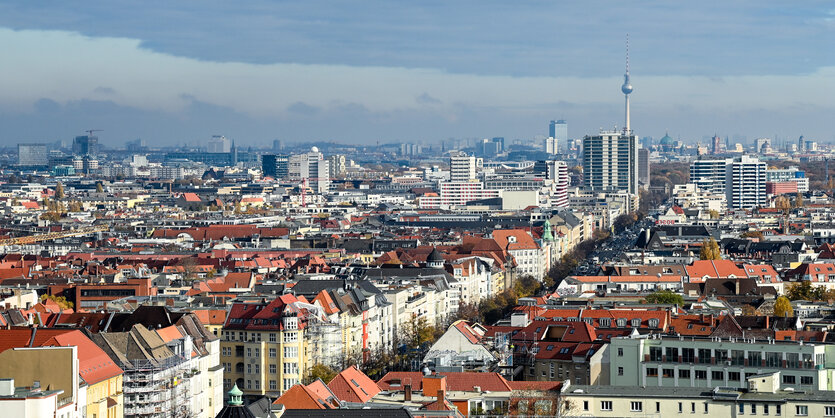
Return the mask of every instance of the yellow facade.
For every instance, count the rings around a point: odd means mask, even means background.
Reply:
[[[124,397],[122,389],[123,375],[118,375],[87,387],[87,412],[85,416],[88,418],[123,418],[123,413]],[[108,407],[108,398],[111,398],[116,403],[112,406]]]
[[[221,362],[224,366],[224,383],[227,388],[235,384],[247,395],[267,395],[276,397],[295,384],[300,383],[309,365],[308,345],[304,337],[304,329],[253,331],[223,329],[221,333]]]

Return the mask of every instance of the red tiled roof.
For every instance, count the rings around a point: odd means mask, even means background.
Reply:
[[[339,400],[357,403],[364,403],[368,401],[380,391],[380,387],[372,380],[355,366],[352,366],[342,371],[328,383],[328,387]]]

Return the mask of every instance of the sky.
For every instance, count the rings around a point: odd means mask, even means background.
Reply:
[[[261,146],[278,139],[286,142],[329,141],[350,144],[403,141],[429,143],[448,138],[529,138],[546,134],[550,119],[566,119],[572,138],[623,125],[623,80],[627,32],[632,85],[632,127],[639,136],[671,136],[690,141],[711,135],[779,138],[793,141],[800,135],[826,143],[835,140],[835,5],[828,1],[791,2],[760,0],[679,2],[671,1],[620,2],[588,0],[583,2],[474,0],[403,2],[380,1],[254,0],[235,2],[212,0],[155,1],[93,0],[85,2],[5,0],[0,6],[0,146],[24,142],[68,140],[88,129],[99,129],[100,143],[115,146],[140,137],[151,145],[199,144],[220,133],[243,145]]]

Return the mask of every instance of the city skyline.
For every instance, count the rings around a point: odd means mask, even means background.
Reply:
[[[349,143],[412,141],[436,142],[446,138],[494,137],[529,138],[543,134],[550,119],[567,119],[571,139],[624,123],[618,87],[622,83],[624,34],[630,32],[631,76],[641,88],[630,98],[635,135],[661,137],[667,130],[674,136],[697,141],[708,135],[796,138],[800,135],[824,143],[833,139],[827,116],[835,109],[826,95],[835,78],[833,59],[817,52],[829,47],[835,11],[821,2],[787,9],[761,2],[738,5],[612,6],[596,11],[598,18],[617,22],[599,31],[588,31],[579,16],[588,7],[521,4],[512,8],[488,4],[478,10],[429,5],[422,9],[379,7],[379,17],[361,17],[347,6],[324,12],[312,5],[256,3],[242,10],[207,2],[200,10],[188,5],[133,9],[120,3],[92,4],[81,11],[63,9],[60,5],[7,4],[0,6],[0,40],[4,46],[6,77],[0,81],[0,122],[4,127],[0,143],[7,146],[22,142],[66,140],[90,127],[105,129],[101,141],[116,146],[140,136],[151,145],[197,143],[220,131],[243,146],[267,144],[277,137],[288,143],[321,140]],[[561,26],[537,23],[548,11]],[[502,14],[506,26],[483,18]],[[135,14],[124,19],[119,6]],[[189,15],[199,10],[206,23]],[[752,40],[747,33],[760,33],[760,39]],[[448,25],[451,19],[459,19],[460,26]]]

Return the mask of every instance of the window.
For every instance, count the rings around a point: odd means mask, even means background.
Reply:
[[[666,361],[669,362],[677,362],[678,360],[678,352],[677,348],[673,347],[666,347],[665,350]]]
[[[741,403],[738,405],[739,409],[738,407],[739,411],[739,414],[744,414],[744,405],[745,404]]]
[[[684,403],[680,402],[678,404],[678,411],[679,413],[683,413],[683,404]]]
[[[285,332],[284,335],[283,339],[285,343],[290,342],[296,342],[298,339],[298,333],[294,331],[292,332]]]
[[[274,364],[270,364],[269,367],[269,373],[271,374],[275,374],[277,370],[277,366]]]
[[[647,368],[647,376],[653,377],[657,377],[658,375],[658,368]]]
[[[662,351],[661,347],[650,347],[649,352],[650,357],[650,361],[657,362],[663,361],[662,360]]]
[[[691,402],[691,413],[695,413],[696,411],[696,404],[695,402]]]
[[[724,379],[724,371],[715,371],[715,370],[711,372],[711,379],[714,380],[723,381]]]
[[[260,389],[260,380],[256,380],[254,381],[255,385],[255,389]]]
[[[782,378],[782,383],[785,384],[794,384],[796,383],[796,379],[795,376],[791,375],[783,375]]]
[[[707,414],[709,413],[709,403],[705,402],[704,405],[704,413]]]
[[[824,409],[824,415],[827,416],[835,416],[835,406],[825,406]]]
[[[298,379],[294,378],[284,378],[283,381],[284,390],[288,390],[293,386],[298,383]]]
[[[298,347],[284,347],[284,357],[287,358],[297,358],[298,356]]]
[[[255,348],[254,353],[254,357],[259,358],[260,358],[260,348]]]
[[[700,380],[706,380],[707,378],[707,371],[705,370],[695,370],[695,379]]]
[[[292,362],[286,362],[283,367],[285,375],[286,374],[298,374],[298,363]]]
[[[276,342],[276,333],[270,333],[269,336],[269,342]]]
[[[674,377],[674,369],[668,368],[664,368],[663,371],[663,377],[670,378]]]
[[[775,415],[777,415],[777,416],[781,415],[781,411],[782,407],[781,405],[775,405]]]
[[[642,402],[638,401],[634,401],[630,402],[630,411],[635,412],[641,412],[642,410]]]
[[[757,413],[756,404],[752,403],[750,406],[751,412],[751,414],[755,414]]]
[[[617,356],[622,357],[623,355],[623,348],[618,348],[617,352],[618,352]]]
[[[689,379],[690,377],[690,370],[688,369],[680,369],[679,372],[679,378],[682,379]]]
[[[764,404],[763,407],[763,413],[764,415],[768,415],[769,413],[769,406],[768,404]]]
[[[272,390],[277,390],[277,384],[276,380],[270,380],[269,383],[269,389]]]
[[[807,416],[808,414],[808,406],[802,405],[797,405],[796,408],[796,415],[799,416]]]
[[[660,406],[660,402],[656,402],[656,411],[657,413],[660,412],[661,407]]]
[[[739,372],[735,372],[729,371],[728,374],[728,378],[729,382],[739,382],[740,380],[740,374]]]
[[[813,377],[811,376],[801,376],[800,379],[800,384],[803,385],[812,385],[813,383]]]
[[[604,411],[612,411],[612,401],[601,401],[601,410]]]
[[[699,349],[698,352],[698,362],[702,364],[709,364],[711,360],[711,350],[709,349]]]
[[[256,374],[259,374],[260,372],[260,364],[255,364],[254,369]]]
[[[276,357],[276,348],[269,348],[269,357],[274,358]]]
[[[624,374],[624,368],[622,367],[618,367],[618,376],[623,376]]]
[[[766,355],[766,367],[775,368],[782,367],[782,354],[775,352],[767,352]]]
[[[695,350],[692,348],[683,348],[682,351],[682,362],[687,363],[693,363],[695,359]]]
[[[247,355],[245,356],[249,357],[252,357],[252,348],[248,348],[246,349]]]
[[[252,364],[247,364],[246,367],[247,365],[246,369],[247,367],[247,373],[250,374],[252,373]]]
[[[589,401],[585,400],[584,402],[583,400],[583,409],[584,411],[588,411],[589,409]]]

